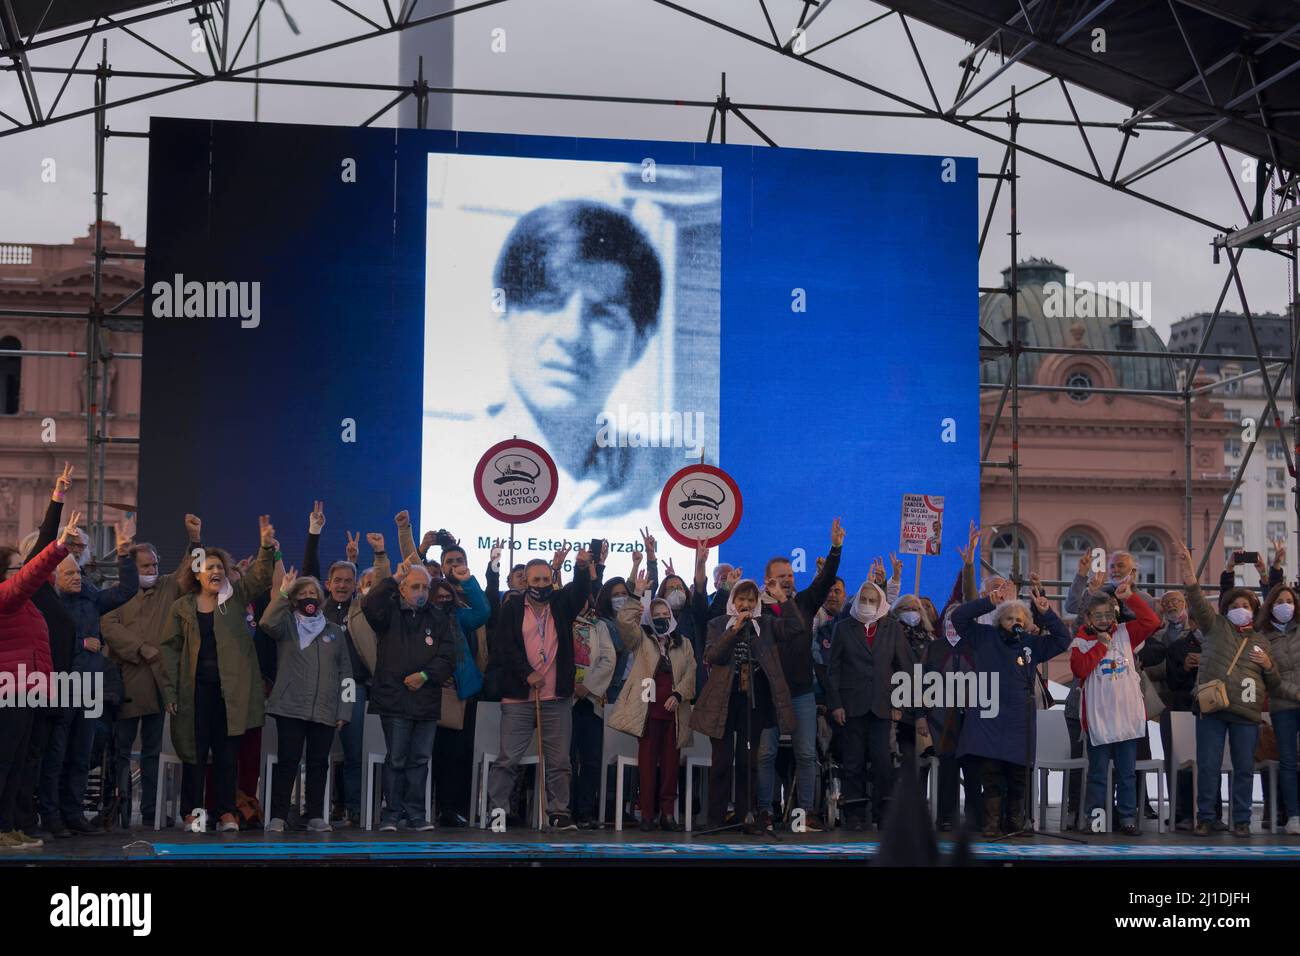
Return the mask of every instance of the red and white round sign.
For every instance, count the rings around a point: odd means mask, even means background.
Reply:
[[[666,482],[660,498],[660,513],[662,525],[671,537],[682,545],[694,548],[700,538],[707,538],[710,547],[720,544],[732,535],[740,523],[743,509],[743,500],[736,482],[722,469],[706,464],[696,464],[681,469]]]
[[[490,515],[505,523],[525,523],[536,519],[546,512],[556,497],[559,473],[552,458],[542,447],[530,441],[515,438],[500,442],[488,449],[478,462],[474,476],[474,489],[481,507]]]

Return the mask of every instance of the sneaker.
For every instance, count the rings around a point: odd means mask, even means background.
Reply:
[[[193,830],[193,825],[196,819],[196,816],[192,814],[187,814],[182,817],[181,828],[186,831],[190,831]]]
[[[284,833],[286,828],[284,818],[272,818],[264,828],[264,832],[273,833]]]
[[[1202,820],[1198,820],[1195,825],[1192,831],[1193,835],[1202,837],[1211,835],[1215,829],[1209,821]]]
[[[453,812],[441,814],[439,818],[439,826],[446,828],[453,828],[457,829],[466,828],[469,826],[468,820],[462,815],[458,813]]]
[[[1211,824],[1212,830],[1216,832],[1227,832],[1230,828],[1228,824],[1222,820],[1214,820]]]
[[[1140,831],[1136,821],[1130,821],[1121,824],[1120,832],[1127,836],[1135,836],[1139,835]]]
[[[419,820],[417,821],[407,821],[406,829],[417,832],[428,832],[435,830],[435,825],[431,822],[427,820]]]
[[[218,828],[218,832],[223,833],[237,833],[239,830],[238,820],[234,814],[227,813],[221,816]]]
[[[102,832],[83,818],[80,817],[66,823],[66,827],[70,834],[89,835],[94,835]]]
[[[396,832],[398,829],[397,822],[393,820],[388,820],[382,822],[379,828],[379,832]]]
[[[805,832],[823,832],[826,828],[825,824],[820,814],[813,812],[809,812],[805,814],[804,823]]]
[[[1251,826],[1249,822],[1241,822],[1233,824],[1232,832],[1235,837],[1251,837]]]
[[[1289,835],[1300,835],[1300,816],[1292,816],[1287,821],[1285,831]]]
[[[351,816],[345,814],[345,815],[333,818],[330,822],[333,828],[348,828],[354,826],[354,824]]]
[[[328,820],[321,818],[313,818],[308,821],[307,830],[314,832],[332,832],[333,828]]]
[[[660,817],[658,824],[659,828],[667,832],[677,832],[683,829],[682,824],[679,823],[670,816],[665,815]]]
[[[761,810],[758,815],[757,822],[761,832],[768,833],[774,832],[775,828],[773,814],[768,810]]]
[[[21,831],[10,831],[7,835],[10,842],[10,848],[22,850],[39,848],[44,845],[42,840],[28,835]]]
[[[559,814],[551,817],[550,821],[550,825],[553,830],[560,831],[569,831],[579,829],[568,814]]]

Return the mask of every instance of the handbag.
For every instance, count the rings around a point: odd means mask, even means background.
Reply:
[[[1224,680],[1214,679],[1198,686],[1196,690],[1196,701],[1201,714],[1213,713],[1227,708],[1230,704]],[[1242,642],[1232,660],[1226,673],[1230,675],[1248,642],[1247,638],[1243,637]]]
[[[1262,722],[1255,752],[1255,762],[1279,761],[1279,754],[1277,737],[1271,723]]]
[[[466,707],[465,702],[459,697],[457,689],[453,686],[444,685],[441,689],[442,696],[440,716],[436,726],[447,729],[462,730],[464,726]]]
[[[468,641],[458,628],[456,646],[456,667],[453,675],[456,693],[461,701],[466,700],[478,694],[483,689],[483,677],[469,649]]]

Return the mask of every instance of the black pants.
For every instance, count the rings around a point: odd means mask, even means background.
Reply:
[[[17,829],[15,812],[27,757],[35,710],[24,707],[0,707],[0,833],[6,833]]]
[[[991,758],[984,758],[981,774],[983,794],[986,805],[986,813],[993,811],[992,801],[999,801],[1000,820],[995,821],[985,820],[985,826],[996,823],[1005,831],[1017,830],[1024,822],[1024,798],[1027,773],[1025,766]]]
[[[36,712],[22,770],[15,812],[15,818],[18,829],[29,832],[37,826],[38,819],[36,793],[39,782],[43,758],[52,728],[61,717],[61,712],[55,708]]]
[[[570,760],[573,776],[571,795],[571,804],[574,817],[579,820],[596,818],[599,794],[604,725],[602,716],[597,714],[590,699],[584,698],[575,701],[573,706]]]
[[[939,755],[938,784],[938,801],[936,811],[936,819],[939,824],[957,825],[959,809],[959,789],[965,791],[965,818],[967,830],[979,825],[981,810],[981,783],[978,774],[964,769],[960,760],[955,754]]]
[[[751,805],[751,795],[757,791],[757,739],[762,728],[757,714],[752,714],[754,755],[751,761],[749,731],[748,699],[746,694],[732,693],[729,702],[727,720],[722,738],[711,740],[711,765],[709,775],[709,826],[717,826],[723,824],[731,792],[733,757],[735,766],[735,806],[737,814],[743,819],[749,812]]]
[[[237,764],[241,735],[231,736],[226,732],[228,728],[226,710],[219,683],[200,682],[196,684],[194,694],[195,728],[195,764],[184,763],[182,775],[182,814],[188,815],[205,806],[203,799],[204,782],[209,752],[212,757],[212,785],[214,791],[209,802],[213,811],[219,817],[236,812],[236,794]]]
[[[476,722],[476,700],[465,701],[464,726],[460,731],[439,726],[434,738],[432,754],[432,769],[434,792],[433,800],[438,816],[457,814],[468,820],[473,767],[473,746]]]
[[[845,816],[854,820],[865,820],[867,811],[866,784],[869,762],[872,786],[872,817],[877,824],[882,824],[893,792],[894,772],[889,744],[890,720],[867,714],[848,718],[843,728],[843,759]]]
[[[323,804],[331,749],[336,726],[275,715],[278,739],[277,756],[272,782],[271,818],[287,819],[294,781],[297,777],[305,743],[306,751],[306,788],[304,818],[308,820],[323,818]]]

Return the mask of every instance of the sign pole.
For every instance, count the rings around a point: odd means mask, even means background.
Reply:
[[[921,592],[919,590],[921,577],[921,569],[922,555],[918,553],[917,555],[916,572],[914,594],[919,597]]]

